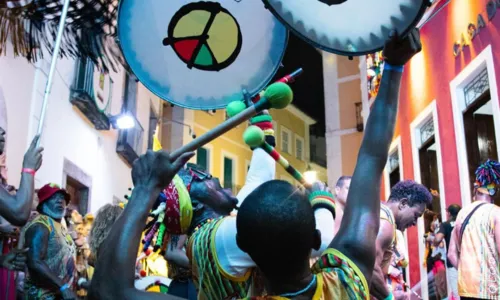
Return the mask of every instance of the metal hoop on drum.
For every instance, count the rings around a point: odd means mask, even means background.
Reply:
[[[244,99],[243,89],[252,96],[257,95],[272,79],[280,66],[288,40],[288,30],[258,1],[248,1],[220,0],[216,1],[154,0],[120,0],[118,12],[118,33],[119,41],[125,60],[141,83],[159,97],[181,107],[202,110],[225,108],[231,101]]]
[[[416,26],[430,4],[430,0],[382,0],[376,1],[364,0],[262,0],[273,14],[295,34],[313,46],[325,51],[347,56],[358,56],[376,52],[382,50],[391,30],[395,29],[399,34],[403,36]]]

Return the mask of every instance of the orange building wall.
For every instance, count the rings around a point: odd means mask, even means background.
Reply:
[[[487,0],[453,0],[421,29],[421,37],[424,49],[406,65],[401,88],[399,113],[395,136],[401,135],[404,171],[403,178],[412,179],[414,174],[410,130],[410,124],[415,118],[431,101],[436,100],[437,111],[439,124],[438,128],[441,139],[441,146],[444,183],[444,189],[446,196],[446,206],[455,203],[461,204],[460,186],[450,89],[449,83],[488,45],[492,45],[496,73],[500,72],[500,10],[492,20],[488,21],[486,10]],[[487,24],[469,46],[456,58],[453,54],[453,45],[467,29],[469,22],[476,24],[478,13],[482,13]],[[410,255],[410,269],[411,285],[417,284],[420,280],[420,266],[422,262],[418,255],[418,248],[423,246],[418,244],[417,227],[408,229],[408,239]]]

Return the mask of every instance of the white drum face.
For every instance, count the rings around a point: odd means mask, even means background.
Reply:
[[[428,0],[360,0],[332,1],[340,4],[328,5],[329,0],[262,0],[268,5],[270,10],[293,32],[314,46],[329,52],[350,56],[357,56],[375,52],[382,49],[392,29],[403,35],[413,28],[418,22],[427,8]]]
[[[127,62],[139,80],[150,90],[161,98],[182,107],[204,110],[222,108],[232,101],[243,99],[243,88],[253,96],[267,85],[279,67],[286,47],[288,31],[264,6],[261,1],[246,1],[225,0],[205,2],[178,0],[122,0],[119,7],[118,32],[121,47]]]

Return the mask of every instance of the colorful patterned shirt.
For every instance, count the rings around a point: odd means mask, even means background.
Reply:
[[[238,278],[230,275],[220,265],[215,246],[215,237],[217,229],[222,222],[223,218],[219,218],[205,224],[193,233],[189,239],[188,245],[186,253],[191,263],[193,280],[198,291],[198,299],[202,300],[207,299],[207,300],[218,299],[222,300],[243,298],[247,296],[247,292],[251,284],[251,278],[252,270],[250,270],[243,276]]]
[[[49,217],[45,215],[40,214],[26,225],[24,229],[25,233],[32,225],[40,224],[46,227],[49,231],[49,236],[46,255],[44,261],[53,273],[57,275],[65,283],[74,287],[75,283],[76,269],[75,263],[76,257],[76,248],[73,239],[68,233],[66,228]],[[36,280],[30,276],[28,271],[24,287],[25,293],[25,299],[50,300],[58,298],[59,291],[40,287],[37,284]]]
[[[346,256],[337,250],[331,248],[326,250],[321,257],[312,268],[313,273],[317,274],[317,282],[313,300],[349,299],[355,300],[368,299],[369,293],[369,289],[368,284],[364,276],[356,265]],[[252,300],[287,300],[288,298],[277,296],[265,296],[261,297],[253,297]]]
[[[500,299],[500,261],[494,234],[495,226],[495,217],[500,214],[500,207],[493,204],[485,204],[478,208],[471,217],[462,237],[461,243],[459,246],[460,256],[458,270],[458,282],[459,296],[466,297],[485,299]],[[461,210],[457,217],[456,224],[456,230],[460,231],[462,225],[464,220],[476,206],[485,202],[477,201],[466,207]]]

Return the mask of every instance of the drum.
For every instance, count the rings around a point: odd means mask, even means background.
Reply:
[[[270,81],[279,67],[287,44],[288,31],[264,6],[261,1],[241,1],[229,0],[209,1],[163,0],[120,0],[118,17],[118,37],[125,60],[142,84],[159,97],[172,103],[186,108],[204,110],[223,108],[231,101],[243,99],[243,89],[253,96],[260,92]]]
[[[357,56],[375,52],[382,49],[392,29],[396,30],[400,35],[404,35],[414,28],[423,15],[430,2],[429,0],[301,0],[263,0],[274,15],[278,18],[294,33],[312,45],[325,51],[348,56]]]
[[[134,285],[136,289],[148,292],[154,292],[158,293],[167,294],[169,285],[170,285],[171,279],[165,277],[157,276],[146,276],[148,277],[141,278],[136,280],[134,284]]]

